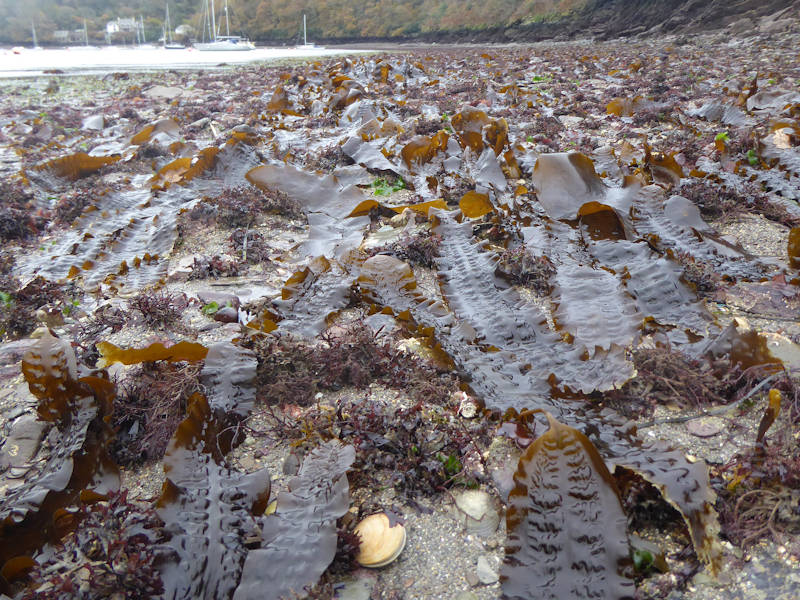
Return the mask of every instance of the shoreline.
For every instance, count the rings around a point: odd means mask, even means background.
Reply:
[[[281,58],[290,62],[137,72],[1,80],[7,103],[0,118],[4,205],[2,261],[4,342],[1,346],[0,430],[24,440],[37,402],[20,373],[20,358],[52,329],[81,372],[109,378],[115,394],[111,436],[97,417],[92,430],[112,458],[136,511],[176,501],[164,483],[169,478],[192,508],[160,512],[175,531],[190,531],[181,516],[215,503],[226,516],[202,521],[213,534],[197,543],[217,552],[217,539],[248,541],[235,547],[242,558],[261,542],[249,531],[224,538],[220,523],[234,522],[242,530],[280,515],[300,462],[334,438],[354,449],[345,514],[332,519],[341,550],[311,597],[494,600],[501,594],[507,512],[521,455],[549,425],[516,418],[512,412],[542,406],[570,426],[583,427],[608,464],[627,465],[613,472],[630,533],[646,539],[639,548],[667,561],[667,573],[653,568],[633,573],[641,597],[660,600],[776,597],[798,581],[800,549],[791,543],[792,515],[780,523],[786,536],[743,545],[731,515],[741,489],[783,494],[789,483],[763,483],[726,465],[749,460],[773,384],[787,400],[766,436],[773,449],[797,435],[795,374],[800,300],[786,248],[800,217],[796,136],[769,128],[785,107],[773,98],[800,93],[796,34],[783,34],[755,53],[747,40],[711,34],[677,44],[674,38],[596,42],[588,59],[586,41],[528,45],[404,47],[377,56]],[[395,563],[377,570],[358,568],[347,548],[355,521],[384,510],[407,526],[408,545]],[[277,513],[192,482],[215,464],[237,485],[269,473]],[[229,453],[200,452],[174,429],[189,414],[238,433]],[[33,548],[37,581],[86,569],[56,547]],[[42,435],[12,475],[33,489],[48,452],[62,452],[55,436]],[[477,533],[453,502],[476,490],[500,525]],[[785,379],[768,375],[753,340],[784,351]],[[662,496],[664,486],[708,496],[701,520],[684,495]],[[632,456],[652,458],[659,489],[636,475]],[[697,539],[720,551],[727,584],[708,575],[714,566]],[[68,509],[99,510],[107,503],[83,505],[77,483],[62,500]],[[731,411],[684,423],[668,422],[707,406]],[[185,359],[169,362],[155,344],[170,347],[190,343]],[[224,405],[225,416],[204,413],[195,392]],[[751,363],[745,377],[729,349],[738,343]],[[114,365],[113,346],[144,352]],[[780,67],[752,83],[763,58]],[[314,562],[283,549],[279,561]],[[159,544],[182,546],[153,526]],[[724,535],[703,519],[717,511]],[[698,475],[697,458],[707,461],[711,475]],[[94,564],[113,583],[115,571]],[[653,441],[671,442],[669,454]]]

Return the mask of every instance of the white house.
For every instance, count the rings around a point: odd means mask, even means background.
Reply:
[[[109,36],[119,33],[135,33],[139,26],[135,18],[118,18],[116,20],[107,22],[106,27],[106,35]]]

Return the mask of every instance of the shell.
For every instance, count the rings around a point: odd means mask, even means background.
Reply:
[[[492,535],[497,529],[500,518],[492,497],[486,492],[479,490],[467,490],[455,495],[455,504],[452,508],[451,512],[456,519],[463,524],[467,533],[474,534],[484,538]]]
[[[390,521],[386,513],[378,513],[369,516],[364,519],[356,526],[355,531],[359,536],[361,541],[359,553],[355,560],[362,566],[373,568],[385,566],[395,560],[401,554],[406,542],[406,534],[404,526],[398,523],[394,527],[390,527]]]

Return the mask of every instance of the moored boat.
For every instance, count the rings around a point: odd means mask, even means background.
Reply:
[[[164,32],[163,43],[163,49],[185,49],[185,45],[179,42],[173,41],[169,12],[169,6],[166,2]]]
[[[227,0],[225,3],[225,9],[226,35],[217,35],[216,28],[213,0],[210,0],[211,4],[210,13],[211,35],[211,41],[207,42],[195,43],[194,48],[201,51],[247,51],[255,49],[255,45],[248,39],[242,36],[230,35],[230,26],[229,22]]]

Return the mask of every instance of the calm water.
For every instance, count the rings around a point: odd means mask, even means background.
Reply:
[[[260,48],[250,51],[198,51],[194,49],[176,50],[165,50],[159,47],[145,47],[134,48],[112,47],[75,47],[60,49],[0,49],[0,78],[41,75],[47,71],[57,69],[69,74],[102,73],[122,70],[131,71],[142,70],[202,68],[216,67],[222,63],[230,65],[269,61],[280,59],[359,53],[366,50],[353,50],[342,48]]]

